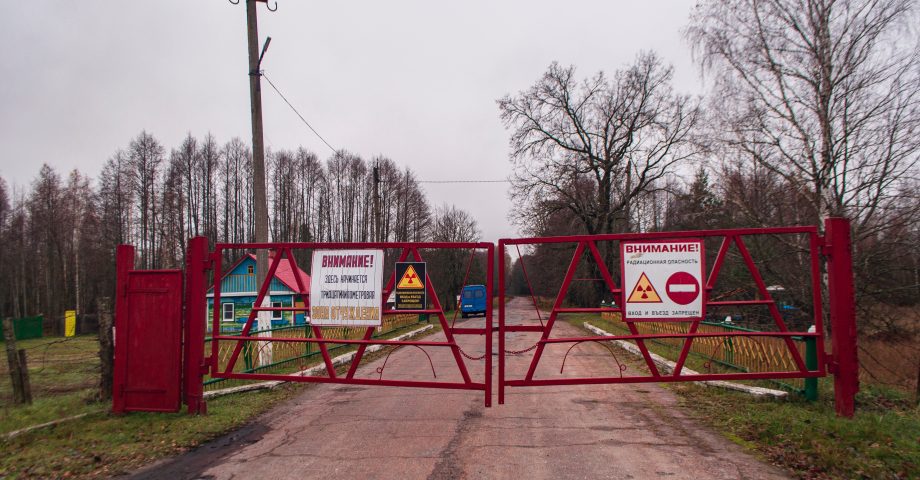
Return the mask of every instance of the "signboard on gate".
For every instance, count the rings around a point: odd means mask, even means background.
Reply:
[[[683,321],[702,320],[705,315],[704,251],[702,239],[691,240],[622,242],[620,249],[622,265],[622,285],[624,300],[623,317],[625,321]]]
[[[395,269],[395,276],[396,282],[394,300],[394,310],[421,310],[427,308],[426,266],[426,262],[396,262]]]
[[[315,250],[312,257],[310,303],[311,324],[317,326],[380,326],[382,318],[383,251],[378,249],[367,250]]]

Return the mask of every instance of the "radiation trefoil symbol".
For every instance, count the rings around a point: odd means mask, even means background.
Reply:
[[[662,303],[662,299],[644,272],[643,271],[627,301],[629,303]]]
[[[400,280],[397,286],[398,289],[423,289],[424,285],[423,281],[418,275],[412,265],[409,265]]]

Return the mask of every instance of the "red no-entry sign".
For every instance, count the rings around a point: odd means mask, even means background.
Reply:
[[[700,294],[700,288],[699,281],[690,273],[684,271],[680,271],[671,275],[666,282],[666,288],[667,296],[673,301],[681,305],[685,305],[689,304],[698,298]]]

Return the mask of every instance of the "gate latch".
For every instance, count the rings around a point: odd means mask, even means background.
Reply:
[[[203,262],[202,269],[205,270],[213,270],[215,264],[217,259],[217,253],[212,251]]]
[[[210,374],[209,373],[211,362],[211,357],[210,356],[205,358],[204,357],[203,364],[199,366],[199,374],[204,375]]]

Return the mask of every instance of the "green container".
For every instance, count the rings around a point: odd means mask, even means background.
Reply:
[[[13,320],[14,332],[16,340],[21,340],[37,338],[42,338],[43,334],[43,316],[38,316],[34,317],[28,317]]]
[[[805,360],[807,369],[813,371],[818,369],[817,341],[815,337],[805,337],[806,349],[806,356]],[[810,401],[816,401],[818,398],[818,378],[805,378],[805,398]]]

